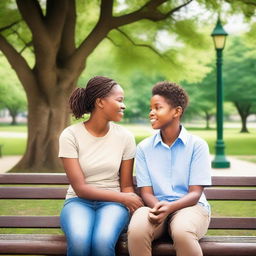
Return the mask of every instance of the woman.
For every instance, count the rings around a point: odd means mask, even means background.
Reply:
[[[129,212],[133,213],[138,208],[142,205],[142,201],[134,192],[132,178],[132,173],[135,151],[136,148],[134,138],[127,130],[111,121],[117,122],[121,120],[125,109],[123,89],[113,80],[106,77],[98,76],[90,80],[85,88],[77,88],[70,97],[70,107],[74,116],[78,119],[82,117],[85,113],[91,113],[88,121],[78,123],[67,127],[62,133],[59,140],[60,145],[59,150],[59,156],[62,160],[67,176],[71,184],[67,193],[65,203],[60,216],[61,226],[67,238],[67,255],[71,255],[110,256],[115,255],[115,245],[120,234],[129,221]]]

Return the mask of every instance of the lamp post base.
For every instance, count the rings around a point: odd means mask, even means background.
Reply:
[[[224,157],[226,156],[220,155],[216,155],[214,159],[211,163],[212,168],[229,168],[230,166],[230,162]]]

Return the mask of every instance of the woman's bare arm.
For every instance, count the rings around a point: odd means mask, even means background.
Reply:
[[[86,183],[85,177],[81,169],[79,162],[77,158],[62,158],[63,165],[70,183],[78,197],[84,198],[86,199],[93,200],[110,201],[122,203],[132,210],[140,205],[140,200],[133,195],[133,193],[126,193],[113,191],[105,189],[101,189],[94,186]]]

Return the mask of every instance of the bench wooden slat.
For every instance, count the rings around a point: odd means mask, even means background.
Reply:
[[[60,228],[60,223],[59,216],[0,216],[0,227],[3,228]]]
[[[65,174],[47,173],[40,174],[22,173],[18,174],[14,173],[7,173],[3,174],[0,174],[0,184],[49,184],[69,184],[69,182]]]
[[[66,240],[64,235],[46,235],[28,234],[24,234],[16,235],[8,234],[6,235],[0,235],[0,254],[25,254],[30,255],[28,254],[55,255],[66,255]]]
[[[59,228],[60,226],[59,216],[0,216],[0,228],[11,228]],[[209,229],[237,229],[235,230],[242,229],[251,230],[256,229],[256,217],[212,217]]]
[[[48,235],[22,234],[18,235],[8,234],[6,235],[0,235],[0,254],[9,254],[7,253],[16,254],[36,254],[59,255],[65,255],[66,251],[66,241],[64,235]],[[212,255],[233,256],[241,255],[245,256],[250,255],[255,255],[256,249],[256,237],[246,237],[242,236],[228,237],[208,236],[210,237],[205,237],[200,240],[200,244],[203,250],[204,256]],[[162,242],[155,241],[153,245],[153,255],[175,255],[172,243],[170,241]],[[124,245],[125,242],[123,242],[121,237],[117,245],[117,255],[128,255],[126,248],[127,248],[127,244]]]
[[[59,187],[0,187],[0,198],[3,199],[64,199],[66,194],[67,188]],[[256,200],[256,189],[233,189],[209,188],[205,188],[205,192],[207,199],[212,200]]]
[[[232,229],[239,230],[237,229],[255,230],[256,228],[256,217],[211,217],[211,220],[209,228],[212,229]]]
[[[212,185],[215,186],[231,186],[240,187],[238,186],[247,187],[256,186],[256,176],[227,176],[229,177],[221,176],[213,176],[212,179]],[[227,171],[228,173],[228,170]]]
[[[215,188],[205,188],[204,192],[208,200],[244,200],[248,201],[252,200],[256,200],[256,189],[231,189],[225,188],[227,189]]]
[[[24,173],[19,174],[13,173],[6,173],[4,174],[0,174],[0,184],[69,184],[69,182],[65,174],[63,173],[58,174],[54,173],[53,174],[49,173],[38,174]],[[237,186],[235,187],[242,186],[256,186],[256,176],[228,176],[228,178],[224,176],[213,176],[212,178],[212,182],[213,186]]]
[[[3,199],[64,199],[67,191],[67,188],[59,187],[0,187],[0,198]]]

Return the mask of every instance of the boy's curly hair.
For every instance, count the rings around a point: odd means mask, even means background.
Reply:
[[[178,107],[178,106],[182,107],[182,114],[183,114],[187,106],[188,106],[189,98],[185,90],[179,85],[173,82],[165,81],[161,82],[156,83],[152,90],[152,96],[157,95],[159,95],[165,98],[172,107]]]

